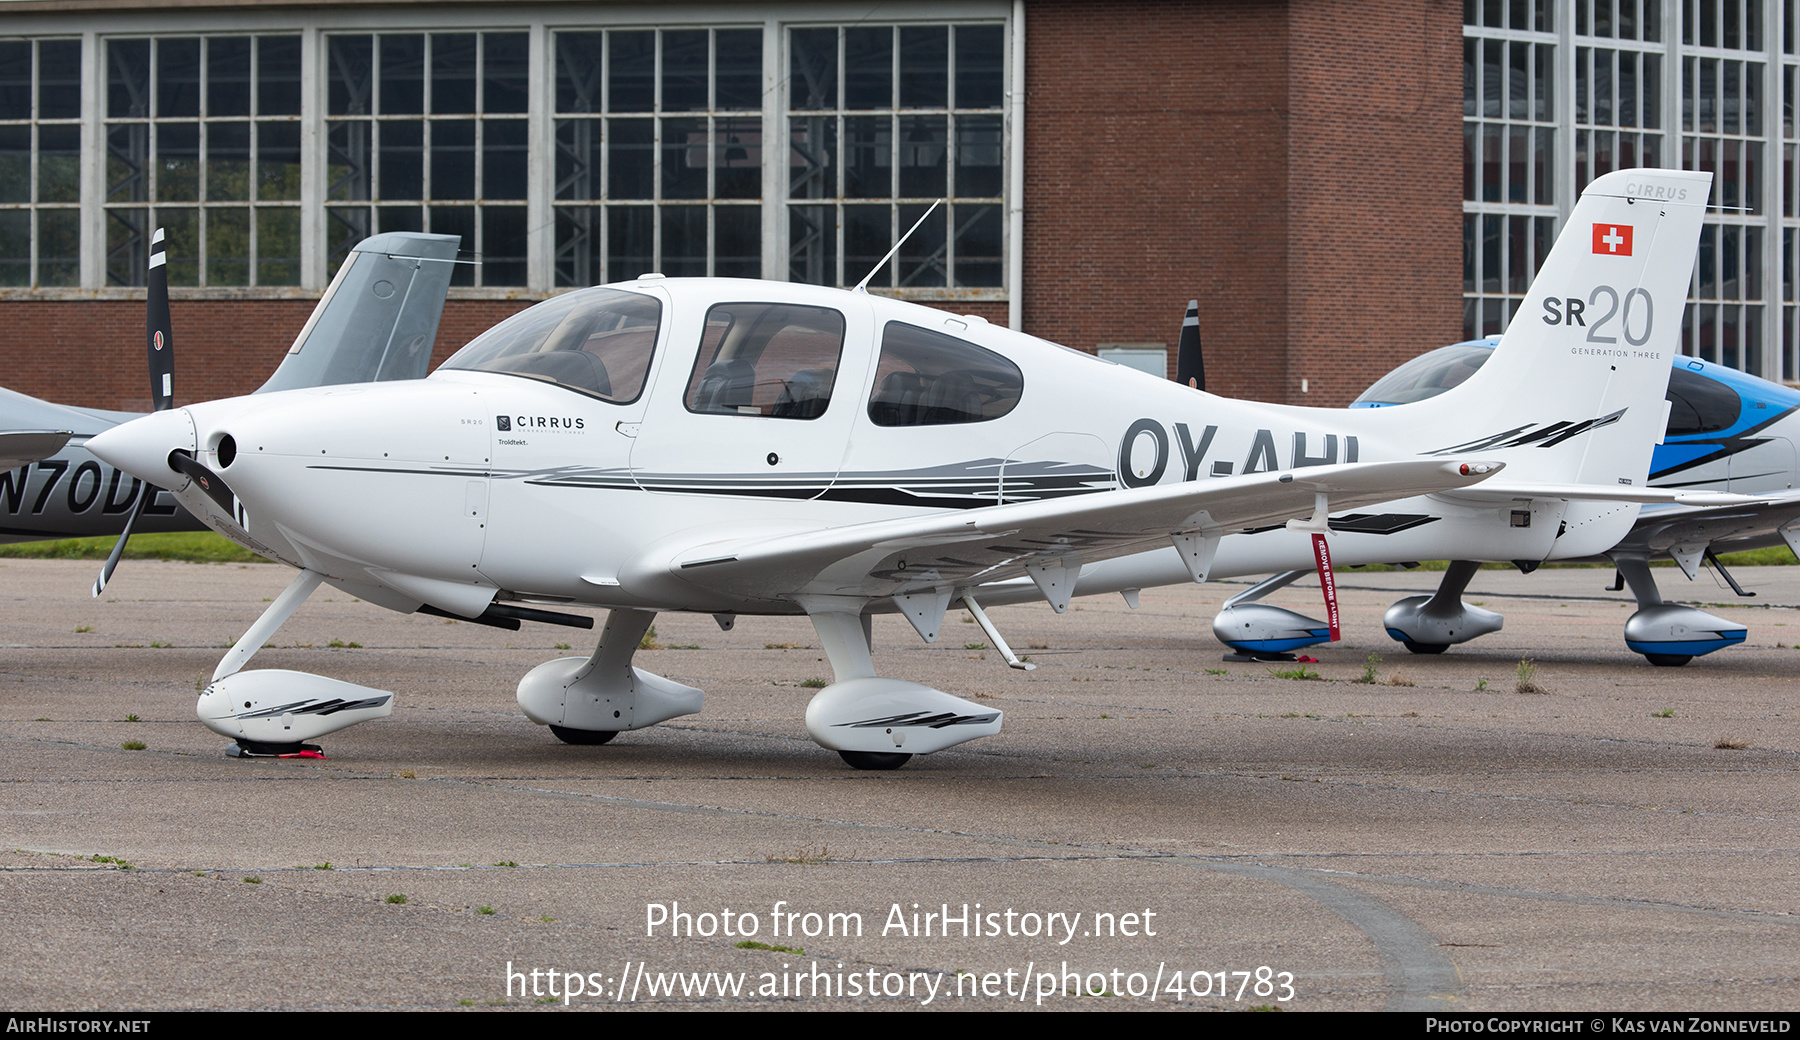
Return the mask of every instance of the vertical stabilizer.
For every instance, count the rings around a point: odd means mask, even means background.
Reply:
[[[257,392],[371,381],[422,378],[426,373],[459,244],[460,236],[411,233],[385,233],[363,240],[354,247],[277,370]]]
[[[1431,422],[1427,454],[1476,453],[1506,461],[1511,482],[1552,484],[1643,485],[1652,452],[1665,427],[1664,401],[1672,358],[1679,350],[1681,323],[1711,178],[1709,173],[1633,169],[1602,176],[1585,190],[1490,361],[1459,387],[1400,411],[1408,420]]]

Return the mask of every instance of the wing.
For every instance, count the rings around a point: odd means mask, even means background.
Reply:
[[[1785,544],[1800,553],[1800,505],[1800,490],[1775,495],[1751,497],[1746,503],[1710,508],[1676,506],[1644,510],[1632,532],[1620,543],[1619,550],[1657,555],[1668,553],[1691,575],[1706,548],[1722,554]]]
[[[1523,499],[1568,499],[1653,504],[1671,504],[1696,507],[1735,506],[1755,504],[1766,500],[1761,496],[1649,487],[1572,484],[1544,484],[1530,485],[1493,481],[1469,488],[1442,492],[1439,496],[1453,501],[1486,504]]]
[[[678,592],[681,585],[745,600],[837,596],[868,599],[961,588],[1028,575],[1039,583],[1054,607],[1062,608],[1080,565],[1175,543],[1197,579],[1202,581],[1218,539],[1226,533],[1312,515],[1319,522],[1327,512],[1469,486],[1500,470],[1500,463],[1432,460],[1338,465],[1095,493],[1076,497],[945,512],[838,527],[665,545],[621,571],[617,582],[635,593]]]
[[[58,431],[21,431],[0,433],[0,471],[9,471],[32,462],[47,458],[61,451],[72,435],[68,430]]]

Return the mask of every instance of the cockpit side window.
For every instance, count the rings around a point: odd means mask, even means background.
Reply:
[[[442,368],[504,373],[549,382],[604,401],[622,404],[635,402],[646,383],[660,322],[661,304],[656,298],[609,288],[596,288],[564,295],[517,314],[479,336],[445,362]]]
[[[1670,436],[1686,436],[1713,433],[1731,428],[1739,419],[1742,405],[1740,395],[1729,386],[1686,369],[1678,367],[1672,370],[1666,396],[1671,406],[1666,432]]]
[[[980,422],[1003,417],[1015,407],[1022,392],[1022,373],[1015,364],[997,353],[956,338],[897,322],[889,322],[884,328],[874,387],[868,408],[869,417],[878,426],[921,426]]]
[[[1426,353],[1400,366],[1378,381],[1356,399],[1356,404],[1394,405],[1417,402],[1436,396],[1460,384],[1476,372],[1493,354],[1493,348],[1482,342],[1477,341],[1452,345]]]
[[[803,420],[817,418],[828,407],[844,343],[846,325],[842,313],[829,308],[773,303],[729,303],[716,305],[708,311],[699,349],[684,399],[688,411],[704,414],[736,414]]]

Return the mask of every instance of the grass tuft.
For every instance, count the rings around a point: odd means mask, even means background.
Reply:
[[[1548,694],[1550,691],[1536,681],[1537,669],[1535,664],[1529,656],[1523,656],[1516,667],[1516,675],[1515,692],[1521,694]]]
[[[125,750],[132,751],[146,750],[147,746],[144,742],[136,740],[129,740],[122,742],[121,748]]]
[[[1272,677],[1290,680],[1320,680],[1322,676],[1303,663],[1296,667],[1283,669],[1270,668],[1266,669]]]
[[[737,949],[760,950],[778,952],[799,956],[804,954],[803,948],[780,945],[772,945],[750,940],[745,940],[734,945]]]

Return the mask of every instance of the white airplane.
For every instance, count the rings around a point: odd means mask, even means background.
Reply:
[[[353,248],[275,372],[257,393],[326,384],[419,378],[426,373],[460,236],[387,233],[363,240]],[[162,490],[101,463],[85,449],[88,438],[142,414],[65,406],[0,388],[0,543],[119,534],[129,523],[139,532],[203,530],[204,526]],[[172,349],[164,318],[165,349]]]
[[[594,654],[542,663],[518,684],[524,714],[569,743],[591,744],[702,709],[702,692],[631,665],[656,611],[710,612],[728,629],[738,614],[808,614],[835,673],[805,710],[808,735],[858,768],[885,768],[1001,729],[1002,712],[914,682],[874,674],[870,614],[899,611],[929,643],[952,602],[964,603],[1015,665],[980,604],[1042,598],[1060,614],[1072,596],[1297,567],[1323,542],[1341,564],[1394,559],[1395,538],[1407,539],[1406,558],[1548,559],[1589,556],[1618,542],[1644,502],[1732,502],[1737,496],[1644,488],[1711,176],[1703,173],[1634,170],[1597,179],[1574,209],[1567,232],[1543,266],[1525,308],[1559,315],[1509,339],[1463,387],[1404,410],[1314,409],[1224,400],[981,321],[857,292],[786,283],[651,276],[559,296],[494,326],[424,380],[295,390],[160,411],[91,439],[94,454],[144,480],[159,480],[212,528],[300,573],[221,661],[196,711],[240,755],[317,753],[307,740],[392,711],[394,694],[296,671],[241,669],[320,582],[383,606],[515,627],[521,619],[591,627],[569,604],[610,608]],[[1563,322],[1566,300],[1590,301],[1587,325]],[[1393,502],[1362,520],[1329,514]]]

